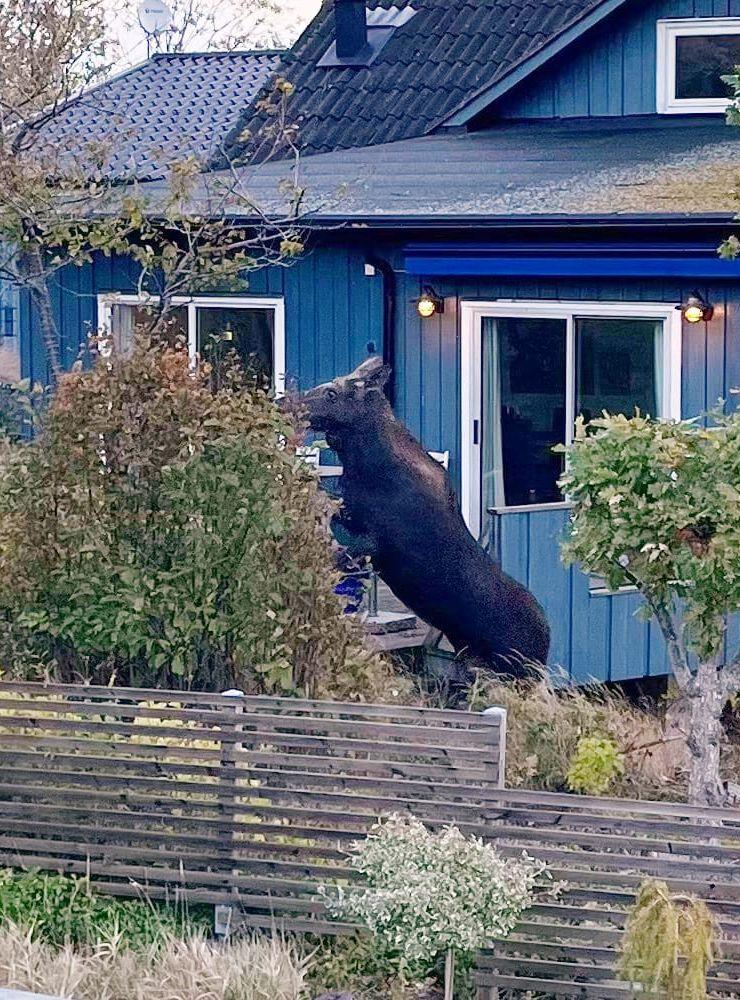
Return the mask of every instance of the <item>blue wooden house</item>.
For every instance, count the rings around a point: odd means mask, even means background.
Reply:
[[[325,0],[318,16],[274,70],[296,86],[288,112],[300,129],[301,181],[314,214],[308,252],[291,267],[255,271],[243,296],[202,295],[181,301],[180,319],[194,353],[213,329],[227,322],[244,348],[259,354],[280,388],[287,373],[304,388],[350,369],[371,350],[382,352],[394,370],[391,394],[397,414],[431,451],[449,452],[451,470],[471,532],[486,538],[506,570],[529,585],[546,609],[553,628],[553,659],[578,682],[593,677],[616,681],[662,676],[669,669],[658,629],[634,617],[640,599],[630,590],[610,595],[601,581],[561,565],[558,544],[569,513],[556,484],[561,468],[551,446],[570,440],[576,415],[640,409],[662,417],[697,416],[740,384],[740,264],[718,259],[717,244],[731,233],[740,130],[726,126],[727,88],[720,78],[740,61],[740,0],[370,0]],[[64,359],[71,365],[91,327],[108,324],[123,341],[137,314],[136,273],[128,262],[103,259],[60,276],[56,291]],[[253,195],[266,211],[277,207],[287,163],[266,155],[262,113],[248,94],[218,145],[225,155],[239,159]],[[44,380],[47,366],[33,315],[26,301],[22,313],[23,375]],[[225,165],[218,151],[206,165],[213,174]],[[168,94],[187,104],[190,93]],[[155,169],[149,193],[158,191]]]

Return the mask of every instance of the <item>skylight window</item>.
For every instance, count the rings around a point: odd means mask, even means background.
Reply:
[[[740,63],[740,18],[696,18],[657,21],[657,111],[663,114],[698,113],[723,113],[731,102],[730,89],[722,80],[722,76],[731,73]]]

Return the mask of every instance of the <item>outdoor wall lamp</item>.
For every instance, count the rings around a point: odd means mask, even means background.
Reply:
[[[427,286],[420,297],[417,302],[417,310],[420,316],[425,319],[430,318],[436,314],[440,314],[444,313],[444,299],[437,295],[431,287]]]
[[[684,318],[689,323],[693,324],[710,321],[714,312],[714,307],[709,303],[697,292],[693,292],[685,301],[682,308]]]

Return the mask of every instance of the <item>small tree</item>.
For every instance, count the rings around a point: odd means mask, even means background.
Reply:
[[[645,614],[658,622],[666,641],[672,670],[681,691],[690,703],[688,745],[691,756],[689,795],[691,803],[717,805],[725,800],[720,776],[721,714],[726,702],[740,687],[740,650],[726,649],[727,616],[740,610],[740,415],[719,415],[712,428],[704,428],[696,421],[666,423],[643,417],[605,416],[586,426],[580,421],[561,485],[574,504],[564,555],[569,562],[579,561],[587,571],[604,576],[611,590],[633,584],[645,599]]]
[[[445,1000],[452,1000],[456,955],[470,955],[493,939],[509,936],[523,911],[534,903],[534,889],[547,867],[523,854],[520,859],[504,858],[476,837],[466,838],[455,826],[433,834],[418,820],[394,816],[375,825],[365,841],[355,844],[350,866],[364,878],[365,888],[323,890],[330,912],[345,919],[362,921],[389,951],[399,956],[401,968],[410,963],[429,962],[445,954]]]
[[[113,171],[110,157],[120,142],[139,133],[140,123],[129,107],[112,112],[106,105],[105,89],[88,89],[111,73],[111,47],[105,33],[107,11],[104,0],[5,0],[0,6],[0,277],[29,290],[35,308],[53,382],[61,372],[60,341],[53,299],[54,285],[64,267],[87,265],[96,254],[131,258],[139,268],[139,291],[152,297],[157,309],[151,327],[161,330],[172,309],[172,297],[206,291],[244,288],[250,270],[289,259],[302,251],[299,224],[301,197],[294,165],[293,181],[283,185],[284,209],[265,216],[251,198],[244,177],[231,162],[214,174],[201,173],[202,167],[186,144],[176,157],[172,152],[149,150],[156,162]],[[295,151],[295,131],[285,118],[286,101],[294,88],[281,78],[263,104],[269,111],[275,143]],[[95,139],[84,141],[64,116],[66,102],[85,88],[85,108],[100,111]],[[184,0],[177,8],[181,34],[206,10],[199,0]],[[156,198],[144,194],[141,182],[158,178]],[[270,7],[269,0],[253,0],[258,8]],[[252,219],[248,228],[239,220]]]

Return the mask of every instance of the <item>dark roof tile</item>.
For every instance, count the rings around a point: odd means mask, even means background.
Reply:
[[[333,0],[323,0],[321,11],[285,59],[279,69],[297,88],[290,102],[290,118],[301,123],[299,142],[306,154],[387,142],[391,117],[394,137],[409,138],[429,133],[438,122],[481,88],[501,78],[518,61],[532,54],[578,20],[602,4],[604,0],[369,0],[368,9],[412,6],[417,13],[402,27],[397,28],[374,62],[368,67],[321,67],[317,65],[334,38]],[[267,144],[261,146],[257,138],[245,149],[238,140],[238,134],[247,124],[257,137],[266,120],[251,107],[244,111],[227,142],[228,150],[242,158],[252,155],[258,160],[267,154]],[[416,95],[422,85],[426,91],[422,108]]]
[[[140,180],[158,176],[175,159],[192,155],[205,162],[222,153],[224,139],[234,128],[245,105],[255,99],[280,62],[281,52],[259,51],[162,54],[78,96],[61,109],[44,129],[44,139],[80,159],[87,144],[100,143],[105,148],[106,163],[105,172],[116,177],[135,175]]]

